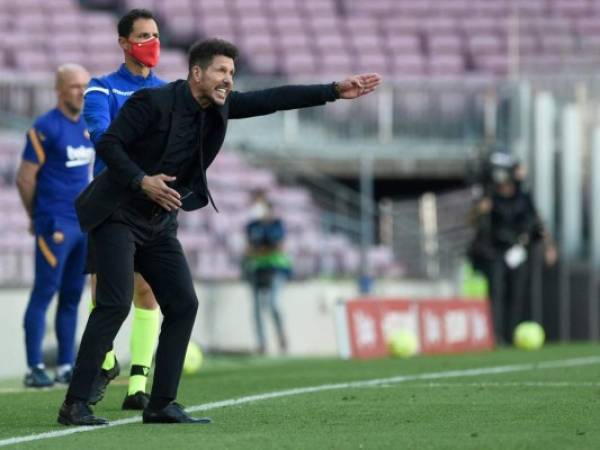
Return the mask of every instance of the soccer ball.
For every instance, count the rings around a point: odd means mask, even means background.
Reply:
[[[188,375],[198,372],[203,362],[203,355],[201,350],[199,346],[194,342],[190,341],[188,345],[184,362],[183,372]]]
[[[543,328],[538,323],[529,321],[520,323],[515,329],[513,337],[513,343],[518,349],[525,350],[537,350],[543,346],[545,338],[545,334]]]
[[[391,355],[395,357],[406,358],[410,357],[416,354],[418,347],[418,342],[414,333],[407,330],[397,330],[391,334],[388,340],[388,348]]]

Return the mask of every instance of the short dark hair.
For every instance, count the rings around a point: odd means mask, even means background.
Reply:
[[[195,65],[200,66],[204,71],[210,64],[215,56],[225,56],[235,60],[237,59],[239,53],[237,47],[233,44],[224,40],[216,38],[206,40],[197,42],[190,47],[189,54],[189,71]]]
[[[146,9],[132,9],[127,13],[119,20],[117,28],[119,37],[128,38],[133,30],[134,22],[139,19],[153,19],[156,23],[156,19],[152,12]]]

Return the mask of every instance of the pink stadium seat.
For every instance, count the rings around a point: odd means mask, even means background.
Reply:
[[[75,11],[79,10],[79,2],[76,0],[46,0],[42,2],[42,9],[47,13],[66,13],[70,11]]]
[[[272,51],[255,52],[251,53],[251,55],[248,59],[249,64],[253,72],[260,75],[272,75],[277,74],[280,70],[280,59],[277,53],[271,50]]]
[[[85,49],[91,54],[94,52],[106,53],[111,51],[122,55],[122,51],[118,44],[118,38],[116,29],[116,25],[114,29],[97,30],[93,40],[85,40],[82,42]]]
[[[430,54],[448,54],[446,53],[458,54],[463,52],[463,43],[461,37],[457,34],[429,34],[427,37],[427,46]]]
[[[416,33],[422,29],[422,20],[418,18],[395,15],[392,15],[381,18],[380,23],[383,30],[389,36],[398,33],[404,34],[411,33]]]
[[[304,11],[314,17],[319,16],[335,15],[335,4],[333,0],[301,0],[300,4]]]
[[[376,19],[368,16],[350,16],[345,19],[344,25],[348,33],[357,35],[366,34],[373,34],[377,32],[378,25]]]
[[[394,74],[401,77],[412,76],[420,76],[426,74],[426,60],[422,53],[416,53],[411,55],[407,54],[393,56],[392,65],[392,69]]]
[[[389,66],[389,57],[381,52],[370,51],[366,52],[359,52],[357,55],[357,59],[356,63],[355,68],[357,72],[375,72],[379,73],[383,75],[387,75]]]
[[[307,27],[304,20],[300,17],[296,15],[285,16],[283,15],[277,15],[272,18],[272,23],[276,32],[282,35],[286,33],[292,33],[296,34],[300,32],[305,30]]]
[[[465,74],[465,64],[463,54],[431,54],[428,63],[428,72],[433,75],[438,75],[448,77]]]
[[[543,51],[547,53],[557,52],[562,53],[574,51],[576,44],[574,36],[570,34],[542,34],[541,37],[541,43]]]
[[[340,17],[335,16],[316,16],[311,19],[308,25],[314,34],[321,33],[340,32],[342,28]]]
[[[504,46],[502,41],[498,35],[494,34],[472,34],[467,36],[467,47],[471,54],[497,54],[504,51]]]
[[[410,16],[421,17],[426,16],[432,14],[435,9],[436,2],[431,0],[398,0],[394,6],[395,11],[405,16]]]
[[[16,68],[22,70],[33,70],[31,71],[40,70],[53,70],[53,65],[47,52],[36,50],[17,51],[14,55],[15,63]]]
[[[301,10],[299,10],[298,5],[299,2],[295,0],[265,0],[265,11],[273,17],[285,17],[298,16]]]
[[[575,29],[579,34],[583,36],[591,34],[600,34],[600,16],[596,15],[592,16],[589,16],[578,18],[575,23]]]
[[[231,6],[231,2],[228,0],[198,0],[194,2],[200,9],[207,12],[214,11],[228,10]]]
[[[80,21],[81,29],[94,33],[95,37],[97,32],[105,34],[109,33],[116,38],[117,28],[117,18],[111,13],[96,11],[90,11],[80,15]]]
[[[526,17],[536,15],[538,16],[546,14],[548,10],[547,4],[545,0],[512,0],[512,4],[511,2],[510,5],[509,11],[517,10],[522,17]]]
[[[257,11],[262,12],[265,8],[265,2],[262,0],[229,0],[229,4],[236,9],[241,12],[245,13],[249,11],[252,12]]]
[[[319,72],[324,75],[328,75],[337,77],[347,75],[353,72],[353,63],[354,59],[348,52],[342,49],[330,54],[326,53],[319,61],[318,68]]]
[[[551,13],[560,16],[573,16],[582,17],[590,12],[590,2],[587,0],[552,0],[550,5]]]
[[[484,17],[492,17],[496,18],[503,17],[509,14],[510,10],[509,5],[509,1],[505,0],[481,0],[469,5],[469,19],[474,19],[473,14],[477,16]]]
[[[87,5],[94,8],[111,9],[116,9],[120,6],[121,2],[120,0],[86,0],[86,5]]]
[[[333,56],[340,51],[345,51],[348,47],[348,41],[340,32],[335,34],[318,34],[314,35],[315,40],[314,42],[317,48],[322,52],[329,57]]]
[[[466,0],[446,0],[441,2],[436,2],[433,6],[437,14],[443,16],[463,16],[470,11],[470,6],[474,2]]]
[[[181,11],[178,16],[174,13],[170,13],[169,30],[169,34],[172,41],[177,44],[184,45],[188,45],[196,40],[198,35],[198,24],[196,18],[188,13]]]
[[[208,17],[202,16],[198,18],[197,29],[202,36],[209,37],[219,37],[224,39],[228,39],[233,41],[232,37],[235,36],[235,30],[234,23],[229,14],[219,15]]]
[[[124,5],[125,3],[125,10],[128,10],[136,8],[144,8],[152,10],[156,10],[158,5],[162,0],[125,0]]]
[[[77,63],[86,66],[86,63],[89,59],[89,54],[87,54],[82,50],[60,50],[58,49],[51,53],[50,53],[52,68],[56,69],[59,65],[67,63]]]
[[[519,50],[522,55],[527,55],[537,53],[540,49],[540,45],[538,36],[534,34],[528,33],[523,33],[519,35],[518,46],[519,44]],[[508,47],[508,40],[507,45]]]
[[[274,54],[275,40],[270,33],[257,33],[246,35],[241,41],[241,46],[248,55],[249,57],[253,57],[257,53],[269,53]]]
[[[182,50],[174,50],[164,49],[166,50],[161,50],[160,63],[157,69],[157,73],[161,73],[160,70],[168,70],[168,74],[178,74],[177,79],[186,78],[188,69],[187,64],[187,56]]]
[[[30,14],[20,14],[15,16],[12,20],[12,24],[15,30],[20,31],[26,31],[35,30],[39,32],[46,30],[46,17],[42,14],[37,12]]]
[[[288,53],[283,56],[282,61],[282,70],[286,75],[291,76],[311,75],[316,72],[317,66],[315,57],[312,53],[306,52],[296,52],[294,53]]]
[[[168,17],[171,22],[176,20],[168,16],[172,14],[176,17],[187,16],[193,16],[193,2],[190,0],[169,0],[169,1],[158,2],[157,9],[158,13],[165,17]]]
[[[415,34],[392,34],[385,41],[386,45],[390,52],[397,54],[413,54],[417,53],[421,51],[421,46],[419,37]]]
[[[442,16],[436,16],[423,20],[422,25],[422,29],[429,34],[434,35],[432,34],[446,35],[455,34],[458,30],[458,23],[456,19],[452,17]]]
[[[22,0],[22,1],[7,3],[9,2],[1,2],[7,4],[12,10],[14,12],[19,15],[24,14],[30,13],[33,11],[41,11],[44,2],[41,0]]]
[[[585,35],[587,36],[582,36],[581,41],[581,47],[584,52],[589,53],[595,53],[600,52],[600,35]]]
[[[244,14],[238,18],[237,24],[242,31],[251,33],[256,32],[265,31],[270,29],[270,22],[267,16],[261,14],[253,15],[248,15]]]
[[[113,51],[97,53],[96,52],[90,60],[84,63],[90,72],[94,75],[101,75],[115,71],[119,67],[122,62],[123,57],[120,53]]]
[[[475,61],[475,65],[478,70],[496,75],[502,76],[507,74],[509,69],[507,56],[500,54],[496,55],[490,54],[488,55],[481,55],[476,57]]]
[[[48,49],[54,52],[67,51],[77,51],[79,52],[84,50],[84,42],[81,38],[81,34],[77,31],[78,32],[69,33],[67,30],[66,32],[50,34],[46,40],[46,44]]]
[[[459,27],[467,37],[472,34],[502,33],[507,33],[509,24],[507,19],[503,17],[494,17],[487,15],[483,16],[477,16],[466,19],[459,22]]]
[[[87,32],[94,31],[87,29],[84,17],[86,16],[76,11],[67,12],[62,13],[60,12],[55,12],[47,16],[46,15],[47,28],[51,33],[70,32],[79,32],[83,31]]]
[[[289,52],[293,52],[298,50],[308,52],[310,52],[310,42],[308,36],[304,32],[297,34],[286,34],[282,35],[277,39],[280,46],[284,51]]]
[[[394,10],[394,6],[397,0],[372,0],[367,2],[360,0],[345,0],[346,9],[350,14],[363,15],[368,15],[374,17],[384,17]]]
[[[379,51],[381,50],[383,45],[381,38],[379,34],[351,34],[351,40],[352,44],[356,50],[360,52]]]

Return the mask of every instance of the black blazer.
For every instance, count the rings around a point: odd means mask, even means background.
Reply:
[[[106,164],[107,169],[97,176],[76,200],[76,209],[82,231],[89,231],[107,219],[117,207],[135,194],[135,181],[146,175],[157,174],[165,154],[174,150],[180,150],[182,145],[189,146],[189,139],[183,139],[186,134],[180,125],[185,125],[181,119],[185,111],[185,89],[190,90],[186,80],[178,80],[159,88],[139,90],[126,102],[97,145],[96,151]],[[228,119],[244,118],[269,114],[278,111],[322,105],[336,98],[332,84],[286,86],[244,93],[231,92],[223,106],[215,106],[218,112],[219,122],[208,135],[203,136],[203,146],[202,165],[204,169],[208,168],[221,148],[225,137]],[[205,175],[199,166],[190,186],[191,190],[182,194],[182,209],[189,211],[206,206],[208,202]]]

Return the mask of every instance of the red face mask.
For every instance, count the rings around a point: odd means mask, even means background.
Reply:
[[[152,38],[152,39],[139,43],[129,41],[131,48],[128,52],[129,55],[145,66],[151,68],[157,65],[160,54],[160,43],[159,38]]]

